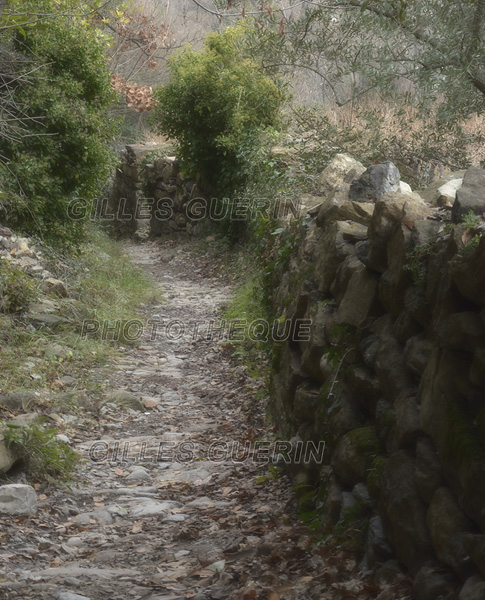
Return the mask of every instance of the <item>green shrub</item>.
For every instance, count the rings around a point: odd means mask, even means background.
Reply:
[[[18,58],[16,81],[11,84],[10,95],[15,108],[13,116],[18,124],[18,135],[4,137],[0,144],[1,165],[0,172],[0,188],[4,194],[0,208],[0,219],[7,221],[17,229],[60,243],[75,243],[83,237],[86,220],[71,220],[68,208],[70,201],[76,198],[85,201],[88,215],[90,206],[109,176],[112,162],[109,144],[113,137],[113,124],[107,119],[107,109],[113,98],[103,45],[96,32],[85,20],[62,11],[70,4],[65,0],[10,0],[5,11],[37,16],[21,26],[0,31],[0,46],[10,48]]]
[[[6,260],[0,260],[0,312],[9,313],[13,313],[18,312],[26,308],[37,296],[37,291],[33,280],[24,272],[11,266]]]
[[[33,479],[42,480],[53,476],[67,478],[79,459],[79,455],[75,452],[64,442],[57,439],[57,431],[52,428],[46,428],[42,425],[35,424],[23,426],[0,422],[4,439],[8,447],[12,447],[20,456],[25,461],[27,472]]]
[[[178,155],[183,162],[183,168],[190,175],[201,174],[203,180],[220,197],[233,194],[242,187],[249,171],[253,148],[258,146],[262,130],[277,124],[279,111],[285,96],[282,86],[261,70],[261,63],[257,57],[249,55],[243,22],[217,33],[207,36],[204,47],[197,52],[188,46],[169,61],[170,77],[169,83],[155,91],[156,104],[152,114],[152,123],[157,131],[177,140],[179,146]]]

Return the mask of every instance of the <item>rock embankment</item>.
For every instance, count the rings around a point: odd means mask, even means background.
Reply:
[[[461,588],[460,600],[472,599],[485,584],[485,241],[482,218],[485,211],[485,171],[474,167],[438,183],[423,193],[427,201],[399,181],[399,172],[391,162],[366,169],[348,156],[339,155],[321,176],[322,197],[317,199],[301,224],[292,226],[298,237],[289,261],[274,271],[274,307],[277,318],[312,320],[310,340],[277,344],[274,357],[273,412],[285,437],[326,442],[326,463],[298,473],[299,481],[318,482],[324,522],[330,531],[356,513],[367,518],[364,567],[373,568],[395,557],[414,576],[417,598],[431,600]]]

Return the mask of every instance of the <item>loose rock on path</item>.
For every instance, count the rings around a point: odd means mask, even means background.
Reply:
[[[112,366],[106,402],[99,409],[99,422],[85,424],[81,419],[63,432],[83,457],[70,487],[51,488],[38,496],[37,513],[30,517],[0,515],[0,599],[106,600],[206,600],[217,599],[306,600],[332,598],[406,598],[395,590],[356,576],[356,562],[342,550],[324,551],[311,544],[309,532],[298,520],[290,481],[284,476],[274,479],[266,464],[252,454],[243,462],[245,447],[254,450],[256,440],[275,441],[264,425],[264,409],[254,397],[258,385],[231,358],[232,349],[215,332],[212,336],[202,335],[218,319],[234,288],[220,273],[211,273],[207,257],[194,255],[186,246],[169,242],[129,246],[133,260],[161,285],[167,303],[141,309],[142,338],[132,347],[127,347]],[[194,324],[199,323],[198,335],[194,335]]]

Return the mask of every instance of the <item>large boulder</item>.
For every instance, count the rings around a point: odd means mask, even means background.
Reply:
[[[358,267],[352,274],[346,288],[345,293],[339,305],[337,316],[337,323],[359,327],[367,318],[371,314],[376,303],[376,294],[378,282],[376,274],[371,272],[361,263]]]
[[[413,396],[416,391],[416,383],[414,378],[406,366],[403,347],[396,339],[392,332],[392,321],[388,316],[384,316],[376,322],[376,329],[378,332],[378,346],[375,363],[375,369],[381,389],[385,397],[392,401],[399,397],[405,398]]]
[[[373,457],[377,455],[380,449],[380,444],[377,438],[374,426],[367,426],[355,429],[349,432],[342,437],[332,457],[332,466],[335,472],[341,481],[348,485],[354,485],[360,482],[365,481],[368,470],[372,462]]]
[[[325,231],[321,231],[319,238],[315,245],[314,256],[315,266],[314,277],[320,292],[325,295],[330,292],[330,288],[334,280],[340,266],[347,256],[353,253],[354,246],[345,240],[343,236],[347,230],[351,229],[352,224],[341,221],[335,221],[329,225]]]
[[[444,483],[442,467],[438,454],[430,438],[426,437],[422,437],[417,441],[416,448],[416,461],[415,482],[418,493],[425,502],[430,503],[433,496],[437,489],[441,487]]]
[[[320,368],[320,361],[324,352],[329,346],[324,333],[324,326],[327,319],[335,310],[330,303],[321,301],[311,307],[307,315],[311,320],[310,336],[308,341],[301,341],[300,345],[302,352],[301,367],[303,371],[322,383],[325,381],[325,377]]]
[[[398,169],[390,160],[370,167],[359,178],[351,183],[349,195],[350,199],[361,202],[370,201],[380,198],[384,194],[400,191],[400,174]]]
[[[337,154],[331,162],[325,169],[320,176],[319,181],[319,194],[322,196],[328,196],[332,194],[344,183],[350,183],[364,173],[365,167],[359,162],[347,155],[343,154]]]
[[[483,216],[485,212],[485,170],[478,167],[472,167],[465,172],[462,185],[456,192],[456,198],[452,210],[452,220],[456,223],[460,223],[465,215],[470,211],[479,216]]]
[[[386,270],[388,263],[387,245],[396,226],[403,226],[412,232],[416,221],[425,219],[432,214],[432,210],[424,202],[420,197],[415,194],[388,193],[383,195],[376,202],[375,209],[368,228],[370,244],[367,264],[372,269],[382,273]]]
[[[440,487],[433,495],[427,514],[427,523],[436,553],[439,559],[460,574],[466,573],[467,554],[463,546],[463,536],[471,531],[472,524],[457,504],[455,498],[448,487]]]
[[[416,574],[424,563],[431,559],[434,554],[431,538],[426,522],[426,505],[418,496],[414,483],[414,461],[411,455],[404,451],[393,453],[383,468],[381,483],[381,492],[379,502],[379,510],[384,526],[384,532],[391,542],[395,549],[397,558],[409,569],[412,575]]]
[[[459,600],[483,600],[485,597],[485,580],[478,576],[471,576],[465,583],[459,595]]]
[[[459,256],[449,263],[450,270],[453,280],[459,291],[464,297],[470,300],[480,307],[485,307],[485,238],[483,235],[480,240],[477,248],[472,254]]]
[[[446,479],[458,499],[459,505],[466,515],[477,523],[485,532],[485,514],[483,510],[483,499],[485,495],[485,451],[467,398],[470,392],[470,358],[465,353],[447,348],[434,350],[421,379],[418,396],[421,403],[420,419],[423,431],[432,438],[442,462]]]

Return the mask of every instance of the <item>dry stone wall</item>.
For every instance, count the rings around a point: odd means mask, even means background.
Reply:
[[[365,568],[396,568],[395,558],[415,579],[416,597],[421,600],[460,596],[460,600],[485,597],[485,241],[482,218],[485,211],[485,171],[476,167],[440,182],[423,194],[428,201],[399,181],[399,172],[391,162],[366,169],[348,156],[338,155],[321,176],[322,203],[311,209],[302,223],[292,225],[298,236],[288,263],[274,271],[274,310],[276,318],[312,320],[310,341],[277,344],[273,362],[273,412],[283,438],[326,443],[325,464],[292,467],[298,483],[317,484],[321,518],[330,532],[354,515],[364,516]]]
[[[179,164],[169,144],[128,145],[122,153],[120,163],[116,171],[108,202],[108,212],[117,232],[125,235],[146,234],[160,235],[167,233],[186,233],[190,235],[197,235],[207,231],[209,224],[208,205],[198,179],[187,177],[180,171]]]

